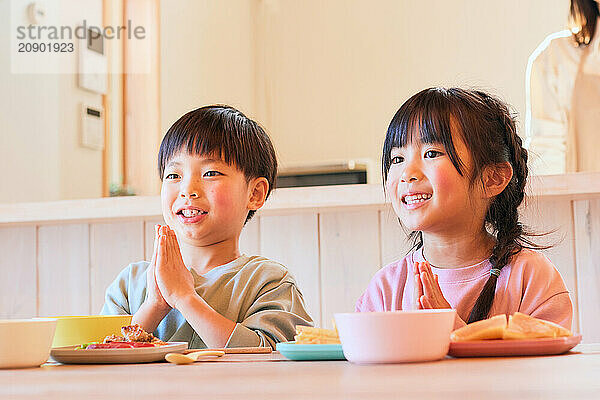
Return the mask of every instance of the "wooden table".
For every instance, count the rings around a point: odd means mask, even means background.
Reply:
[[[570,399],[575,398],[600,399],[600,346],[577,346],[576,352],[561,356],[459,359],[448,358],[438,362],[386,365],[357,365],[341,361],[298,362],[282,361],[262,361],[240,362],[222,360],[218,362],[205,362],[184,366],[178,366],[165,363],[119,365],[76,365],[46,364],[40,368],[17,370],[0,370],[0,399],[85,399],[96,398],[119,399],[150,399],[154,398],[173,399],[340,399],[344,398],[373,399],[411,398],[426,399],[434,398],[453,399]],[[272,355],[253,355],[254,358],[270,358]]]

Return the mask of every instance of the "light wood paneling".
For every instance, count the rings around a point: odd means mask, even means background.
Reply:
[[[120,270],[131,262],[151,258],[154,238],[153,226],[157,222],[162,223],[155,197],[90,200],[93,218],[84,218],[83,201],[61,202],[66,208],[82,206],[80,210],[74,212],[82,223],[38,221],[38,226],[5,222],[0,229],[0,273],[10,278],[0,281],[0,317],[15,317],[35,315],[80,314],[97,313],[102,303],[104,290]],[[405,255],[408,248],[405,237],[391,208],[369,197],[374,195],[372,188],[367,188],[369,195],[364,205],[312,207],[305,203],[300,209],[274,209],[267,213],[259,212],[244,229],[240,241],[241,251],[247,254],[261,254],[280,261],[290,269],[298,281],[310,313],[321,326],[330,326],[334,312],[352,311],[357,298],[362,294],[375,272],[384,265]],[[583,198],[570,196],[532,197],[523,212],[522,220],[537,232],[558,231],[546,237],[533,238],[541,244],[555,244],[545,252],[561,273],[572,295],[575,310],[573,330],[583,332],[585,343],[600,342],[600,293],[600,273],[594,261],[600,259],[600,199]],[[138,209],[126,218],[124,212]],[[36,273],[39,286],[36,293]]]
[[[379,234],[379,218],[377,210],[327,213],[320,214],[321,283],[322,315],[323,325],[331,328],[334,312],[352,312],[359,296],[364,292],[373,276],[381,265]]]
[[[574,202],[574,212],[577,270],[580,327],[583,335],[583,342],[588,343],[600,342],[600,268],[598,262],[600,258],[600,200],[582,200]]]
[[[90,311],[89,228],[88,224],[42,225],[38,230],[38,241],[39,295],[39,316],[70,315],[88,315]]]
[[[548,233],[539,237],[530,237],[537,244],[553,247],[543,251],[559,271],[569,291],[573,304],[573,331],[579,331],[577,284],[575,257],[575,245],[573,219],[573,213],[570,199],[565,197],[550,198],[528,198],[526,206],[522,209],[521,220],[533,233]]]
[[[241,253],[249,255],[256,255],[260,254],[260,243],[261,239],[260,224],[260,217],[256,214],[251,220],[247,222],[243,229],[241,233],[239,245]]]
[[[144,225],[143,221],[134,221],[132,222],[110,223],[95,223],[90,225],[90,273],[91,281],[90,285],[91,309],[91,314],[99,314],[104,303],[104,296],[107,287],[128,264],[143,260],[144,254],[143,234]]]
[[[36,261],[36,226],[22,226],[15,227],[0,228],[0,273],[2,277],[0,281],[0,318],[27,318],[36,316],[37,290]]]
[[[401,226],[396,215],[391,206],[389,206],[379,212],[381,232],[381,239],[382,267],[392,262],[402,258],[406,255],[411,246],[408,240],[408,236]]]
[[[146,220],[144,223],[144,260],[151,261],[154,249],[155,233],[155,224],[165,225],[163,218],[158,218],[156,219]]]
[[[304,213],[295,215],[275,216],[263,216],[260,220],[261,243],[260,254],[279,262],[286,266],[295,278],[302,293],[308,311],[317,326],[322,326],[321,311],[319,252],[318,225],[318,215],[314,213]]]

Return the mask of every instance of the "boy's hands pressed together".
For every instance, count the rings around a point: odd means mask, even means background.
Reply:
[[[167,226],[161,226],[158,231],[158,247],[155,274],[156,282],[162,296],[170,307],[177,308],[178,303],[196,295],[193,277],[191,273],[186,267],[182,258],[175,233]]]
[[[414,270],[415,276],[415,287],[417,288],[418,298],[418,308],[423,309],[437,309],[452,308],[451,306],[445,298],[438,283],[438,276],[432,273],[429,263],[427,261],[423,263],[415,262]]]
[[[147,273],[147,296],[146,300],[132,318],[132,323],[137,323],[148,332],[153,332],[172,308],[178,309],[208,347],[224,347],[235,328],[236,323],[222,316],[206,303],[195,291],[193,276],[184,263],[174,231],[167,226],[157,226],[157,236],[155,244],[155,253]]]
[[[159,241],[159,233],[160,225],[155,225],[155,238],[153,255],[149,266],[147,270],[147,293],[146,302],[155,309],[168,312],[171,308],[162,295],[157,285],[155,276],[157,255],[159,247],[158,245]]]
[[[155,237],[154,250],[152,258],[146,272],[146,297],[143,303],[136,313],[133,315],[132,324],[139,324],[145,330],[152,333],[157,327],[162,319],[168,314],[171,308],[162,294],[158,286],[156,276],[160,237],[159,237],[160,225],[155,225]]]

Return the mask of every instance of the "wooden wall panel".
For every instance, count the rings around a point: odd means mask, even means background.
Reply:
[[[382,267],[394,261],[404,257],[407,253],[411,246],[408,241],[408,236],[407,234],[400,225],[398,219],[391,206],[384,209],[379,212],[381,232],[380,231],[381,239]]]
[[[261,243],[260,254],[279,262],[286,266],[295,278],[303,295],[307,310],[317,326],[322,326],[321,311],[320,279],[318,225],[318,215],[314,213],[304,213],[292,215],[266,216],[261,217],[260,222]]]
[[[36,259],[36,226],[15,226],[11,227],[0,228],[0,273],[1,277],[0,282],[0,318],[28,318],[36,316],[37,292]]]
[[[241,253],[249,255],[256,255],[260,254],[260,239],[261,235],[260,228],[260,219],[262,218],[256,215],[249,221],[248,221],[242,230],[239,245]]]
[[[521,219],[524,224],[535,233],[549,233],[539,237],[531,238],[536,244],[553,246],[543,251],[556,267],[561,274],[570,293],[574,308],[573,323],[573,331],[579,331],[577,284],[577,277],[575,259],[575,245],[572,202],[566,197],[556,197],[554,198],[530,198],[522,210]]]
[[[38,228],[38,257],[37,261],[39,274],[39,316],[70,315],[86,315],[90,314],[89,224],[62,224],[42,226]]]
[[[0,229],[0,273],[11,278],[0,280],[0,318],[26,317],[36,315],[82,314],[99,313],[105,288],[128,263],[151,258],[154,238],[154,224],[163,220],[159,217],[151,219],[141,217],[136,220],[69,224],[5,226]],[[244,228],[240,241],[241,251],[249,255],[261,254],[281,262],[294,274],[304,295],[308,310],[318,325],[330,327],[334,312],[353,311],[355,303],[379,268],[405,255],[408,244],[391,208],[369,208],[340,211],[311,209],[292,213],[285,210],[278,214],[258,215]],[[547,237],[535,238],[538,243],[555,245],[545,252],[561,273],[572,294],[575,310],[573,330],[583,332],[585,343],[600,342],[600,270],[594,262],[600,258],[600,200],[580,200],[573,203],[566,197],[532,198],[523,210],[522,220],[538,232],[558,230]]]
[[[144,222],[140,221],[126,222],[94,223],[90,225],[90,278],[91,314],[99,314],[104,303],[104,297],[106,289],[123,269],[130,263],[144,260]]]
[[[574,202],[574,212],[577,270],[577,275],[579,307],[579,320],[584,343],[595,343],[600,342],[600,268],[599,264],[600,256],[600,200],[580,200]]]
[[[165,225],[163,218],[159,219],[154,219],[144,221],[144,260],[150,261],[152,257],[154,249],[155,233],[155,224]]]
[[[323,327],[331,327],[334,313],[339,312],[353,312],[358,297],[366,290],[368,284],[381,265],[379,229],[379,211],[373,209],[361,211],[335,212],[320,213],[321,284],[322,312]]]

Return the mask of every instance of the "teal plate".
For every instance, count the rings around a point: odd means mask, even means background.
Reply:
[[[297,361],[314,360],[344,360],[346,359],[343,353],[341,344],[297,344],[293,341],[291,342],[276,343],[276,350],[280,352],[282,355],[291,360]]]

